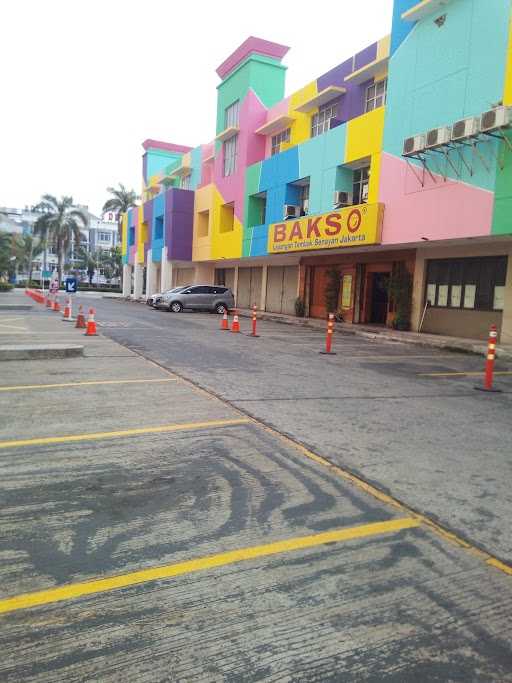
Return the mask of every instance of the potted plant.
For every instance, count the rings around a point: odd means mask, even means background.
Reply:
[[[327,271],[327,281],[324,292],[325,305],[328,313],[335,313],[338,311],[338,307],[340,290],[340,272],[337,268],[332,268]]]
[[[410,330],[410,325],[412,286],[412,277],[404,262],[398,262],[394,264],[388,287],[389,296],[395,310],[395,315],[392,324],[393,328],[397,330]]]
[[[305,315],[305,304],[304,300],[300,297],[297,297],[294,304],[295,308],[295,313],[296,317],[304,317]]]

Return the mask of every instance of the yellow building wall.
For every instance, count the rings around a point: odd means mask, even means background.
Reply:
[[[347,136],[344,163],[349,164],[363,159],[370,158],[370,178],[368,203],[378,202],[378,193],[380,173],[381,153],[383,141],[385,107],[381,107],[347,122]]]
[[[222,257],[228,259],[237,258],[241,258],[242,254],[242,249],[243,229],[242,224],[234,215],[233,226],[233,230],[226,232],[220,232],[220,228],[222,221],[222,207],[225,203],[224,199],[218,190],[214,186],[213,193],[213,217],[210,213],[210,224],[212,228],[212,258],[217,259]]]
[[[122,256],[126,256],[128,249],[128,216],[126,212],[122,216],[121,229],[122,227],[121,233],[122,239],[121,250]]]
[[[136,231],[138,235],[137,246],[137,263],[143,264],[145,260],[144,249],[144,243],[148,240],[147,225],[143,221],[143,205],[137,207],[137,218],[138,230]]]
[[[505,78],[505,85],[504,92],[503,103],[508,106],[512,106],[512,18],[510,24],[509,38],[509,42],[507,54],[507,64]]]
[[[194,208],[193,234],[192,253],[192,261],[203,261],[212,259],[212,219],[214,198],[213,200],[214,185],[210,184],[199,188],[195,191]],[[198,237],[198,214],[204,211],[209,211],[209,218],[208,235],[205,237]]]
[[[292,147],[309,139],[311,134],[311,119],[314,114],[318,112],[318,108],[306,113],[297,112],[296,108],[300,106],[305,102],[318,94],[317,82],[313,81],[301,89],[290,96],[289,105],[289,115],[296,117],[291,127],[290,138],[290,143],[282,143],[281,150],[284,151]]]

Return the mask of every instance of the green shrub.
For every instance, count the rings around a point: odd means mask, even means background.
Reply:
[[[327,271],[327,281],[324,292],[324,299],[327,313],[334,313],[337,311],[340,291],[340,286],[341,282],[340,277],[340,272],[337,268],[332,268]]]
[[[404,262],[398,262],[394,264],[389,282],[388,289],[390,298],[395,308],[396,313],[392,325],[394,329],[401,330],[408,330],[410,326],[412,296],[413,280]]]
[[[0,292],[3,291],[9,291],[13,289],[14,285],[10,283],[2,282],[0,282]]]

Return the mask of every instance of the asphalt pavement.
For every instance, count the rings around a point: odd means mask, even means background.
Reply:
[[[480,357],[334,333],[334,356],[323,356],[324,332],[271,322],[258,323],[259,339],[219,331],[218,316],[194,312],[175,314],[154,310],[142,304],[103,300],[96,306],[103,334],[204,387],[232,405],[271,426],[435,520],[477,546],[512,564],[512,535],[509,528],[512,515],[512,363],[497,361],[495,384],[503,393],[487,394],[474,390],[483,383],[484,359]],[[242,319],[242,333],[250,332],[250,320]]]
[[[426,681],[512,681],[512,569],[489,554],[495,541],[506,546],[507,529],[493,537],[494,520],[506,509],[506,498],[494,502],[494,516],[468,544],[448,532],[476,506],[492,507],[492,500],[471,503],[463,467],[460,502],[450,501],[454,520],[443,517],[447,508],[438,510],[441,527],[426,513],[437,504],[439,492],[420,495],[422,484],[440,464],[430,465],[436,437],[456,404],[455,420],[466,410],[506,411],[510,376],[500,375],[503,395],[468,397],[479,377],[434,378],[429,371],[475,371],[480,358],[439,355],[395,345],[387,347],[351,338],[336,339],[337,356],[319,356],[323,336],[266,322],[258,339],[218,331],[219,317],[206,314],[168,314],[130,303],[103,301],[96,305],[100,336],[89,338],[45,309],[0,315],[0,342],[77,341],[85,346],[83,358],[0,362],[0,681],[205,681],[391,682]],[[389,426],[421,399],[440,415],[436,428],[422,428],[426,452],[414,452],[414,437]],[[476,430],[467,417],[466,439],[451,456],[460,463],[465,448],[476,454]],[[411,470],[408,486],[397,464],[408,446],[411,459],[424,464]],[[404,505],[383,478],[388,469],[404,489]],[[372,451],[361,425],[369,423],[376,445]],[[379,461],[373,476],[364,469]],[[455,468],[443,465],[446,480]],[[506,474],[504,469],[491,475],[497,480]]]

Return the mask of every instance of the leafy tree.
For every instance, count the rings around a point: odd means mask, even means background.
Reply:
[[[75,208],[72,197],[64,196],[59,200],[51,195],[44,195],[41,202],[35,207],[43,213],[37,220],[34,227],[34,232],[41,236],[41,241],[46,245],[50,240],[55,244],[57,251],[59,284],[62,280],[64,265],[73,241],[76,245],[80,245],[81,235],[80,230],[86,228],[88,224],[88,217],[80,210]]]
[[[120,182],[118,188],[108,187],[107,192],[114,195],[103,204],[103,212],[107,212],[111,211],[116,213],[118,217],[118,236],[120,241],[122,238],[122,214],[131,208],[137,206],[137,202],[140,198],[135,192],[134,190],[129,190]]]
[[[13,266],[11,259],[13,255],[13,243],[14,235],[7,232],[0,232],[0,277],[5,277],[11,274]]]

